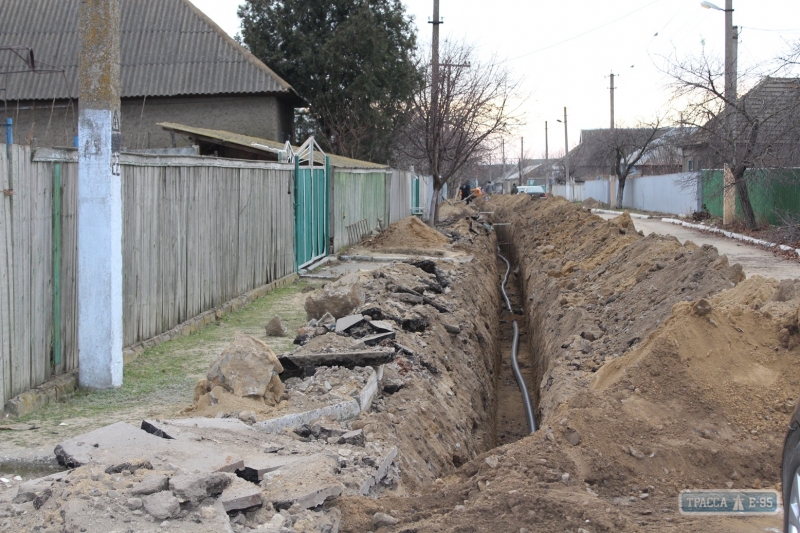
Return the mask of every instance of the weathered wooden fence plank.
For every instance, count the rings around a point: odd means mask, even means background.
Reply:
[[[0,151],[0,397],[4,400],[9,397],[12,385],[11,376],[11,357],[14,326],[13,301],[13,264],[12,208],[13,196],[4,192],[12,190],[5,148]]]
[[[243,293],[294,272],[293,209],[291,191],[292,170],[287,165],[211,160],[204,158],[153,158],[123,155],[123,334],[125,346],[146,340]],[[32,158],[28,148],[14,147],[13,174],[9,174],[5,154],[0,155],[0,190],[15,188],[14,196],[0,195],[0,399],[5,403],[10,397],[46,380],[49,376],[77,369],[77,163],[72,155],[51,150],[41,158]],[[52,291],[52,176],[54,160],[62,163],[61,363],[54,366],[51,360],[53,332]]]

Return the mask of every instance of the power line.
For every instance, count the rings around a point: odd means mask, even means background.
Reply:
[[[611,21],[598,26],[577,35],[547,46],[506,60],[501,63],[504,63],[514,61],[521,58],[544,51],[574,40],[608,26],[633,15],[661,1],[662,0],[655,0],[629,13]]]

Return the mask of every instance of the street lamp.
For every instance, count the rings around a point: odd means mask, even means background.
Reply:
[[[700,5],[704,8],[717,10],[725,12],[725,72],[724,95],[725,104],[724,113],[724,122],[726,129],[725,136],[732,140],[731,147],[725,166],[724,181],[723,224],[727,225],[733,222],[735,205],[735,199],[733,195],[734,179],[730,169],[731,164],[735,162],[735,137],[731,130],[735,125],[735,121],[731,119],[730,113],[731,107],[735,103],[737,96],[737,67],[738,45],[738,27],[733,26],[732,13],[733,15],[732,0],[725,0],[725,10],[706,0],[703,0]]]

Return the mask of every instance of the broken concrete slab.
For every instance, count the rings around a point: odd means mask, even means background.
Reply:
[[[181,503],[188,503],[193,505],[197,505],[208,497],[215,497],[221,494],[231,484],[233,476],[227,475],[223,473],[215,472],[200,474],[178,475],[169,479],[169,488],[175,495]]]
[[[237,477],[232,480],[230,485],[220,495],[219,500],[222,504],[225,511],[228,513],[235,511],[243,511],[259,507],[263,504],[262,494],[260,488],[256,485]]]
[[[394,325],[389,322],[378,320],[371,320],[369,323],[372,328],[378,332],[390,332],[394,331]]]
[[[141,479],[143,480],[133,487],[130,492],[132,496],[144,496],[149,495],[169,489],[169,479],[166,475],[154,474]]]
[[[282,469],[273,474],[269,474],[262,483],[268,499],[277,510],[289,509],[292,505],[296,504],[302,509],[308,509],[316,507],[324,503],[326,499],[337,497],[343,493],[344,485],[332,474],[338,462],[336,457],[319,454]]]
[[[244,459],[244,467],[237,471],[237,475],[243,479],[252,483],[257,483],[261,481],[267,473],[275,471],[283,467],[303,459],[303,456],[293,455],[280,456],[271,454],[269,455],[259,455],[249,456]]]
[[[369,411],[373,400],[379,389],[379,380],[378,373],[376,372],[370,375],[365,385],[362,389],[358,396],[358,401],[361,411]]]
[[[310,367],[331,366],[340,366],[346,368],[377,366],[393,362],[396,355],[394,349],[388,349],[379,349],[342,352],[325,352],[305,354],[291,354],[282,355],[279,359],[285,367],[287,372]]]
[[[360,338],[360,342],[355,345],[354,348],[359,349],[365,348],[378,345],[386,340],[393,340],[397,335],[393,332],[384,332],[377,334],[368,336]]]
[[[397,447],[393,447],[387,452],[379,463],[374,473],[373,473],[360,485],[359,493],[364,496],[368,495],[371,489],[386,477],[389,468],[396,457],[398,452]]]
[[[366,438],[362,429],[352,431],[348,432],[339,437],[338,444],[349,444],[355,446],[364,447],[366,443]]]
[[[159,457],[162,464],[173,464],[191,471],[209,472],[220,471],[232,472],[244,465],[242,459],[218,449],[210,442],[196,442],[178,438],[171,440],[157,437],[122,421],[70,439],[59,444],[54,451],[59,463],[70,468],[74,468],[93,461],[105,465],[113,465],[131,461],[145,457]]]
[[[336,322],[335,333],[343,333],[352,327],[353,327],[365,321],[365,317],[359,313],[355,315],[349,315],[338,319]]]
[[[359,402],[355,400],[350,400],[308,411],[286,415],[282,417],[267,420],[256,423],[251,427],[269,433],[282,433],[287,429],[293,429],[325,417],[340,421],[348,420],[357,417],[361,411]]]

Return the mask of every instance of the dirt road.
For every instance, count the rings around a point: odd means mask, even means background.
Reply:
[[[768,251],[724,237],[664,222],[658,219],[642,219],[634,218],[633,222],[637,231],[643,231],[646,236],[652,233],[675,236],[682,244],[689,240],[698,245],[709,244],[717,248],[720,254],[727,255],[731,264],[740,263],[748,277],[752,275],[760,275],[766,277],[772,277],[780,280],[800,278],[800,261],[793,261],[781,258]],[[599,214],[605,221],[616,217],[613,215]]]

